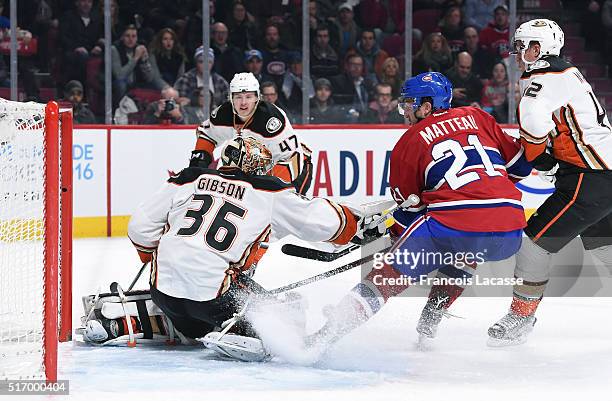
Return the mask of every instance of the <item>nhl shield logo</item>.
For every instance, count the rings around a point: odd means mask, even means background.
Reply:
[[[276,117],[272,117],[267,121],[266,125],[266,129],[269,133],[273,133],[279,130],[282,125],[281,121],[277,118]]]

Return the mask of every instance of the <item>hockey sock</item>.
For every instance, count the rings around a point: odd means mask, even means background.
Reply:
[[[401,273],[397,271],[387,264],[381,269],[374,269],[364,278],[363,282],[356,285],[328,314],[328,322],[322,330],[330,334],[332,338],[337,339],[348,333],[368,320],[381,309],[390,297],[397,295],[408,288],[408,283],[401,283]]]
[[[516,256],[516,260],[515,277],[523,280],[522,284],[515,284],[513,288],[513,300],[510,308],[512,312],[522,316],[529,316],[534,314],[540,303],[548,282],[550,265],[552,254],[534,243],[530,237],[523,238],[521,247]]]
[[[473,276],[473,272],[477,268],[477,264],[476,263],[467,265],[461,269],[451,266],[446,266],[438,270],[436,277],[441,284],[437,284],[433,285],[428,296],[429,299],[444,299],[442,306],[444,309],[448,309],[463,292],[469,279]],[[461,284],[456,284],[444,283],[450,278],[455,279],[455,283],[460,280]]]

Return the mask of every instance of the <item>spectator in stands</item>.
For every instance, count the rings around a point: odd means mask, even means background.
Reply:
[[[281,83],[284,75],[288,68],[289,54],[288,49],[281,43],[281,39],[277,25],[267,25],[264,31],[264,45],[262,51],[264,66],[264,73],[271,76],[277,85]]]
[[[461,49],[464,44],[464,25],[462,21],[463,18],[461,8],[457,6],[454,6],[447,9],[440,23],[440,31],[447,41],[454,57]]]
[[[391,85],[384,83],[380,83],[376,85],[375,92],[375,101],[371,102],[365,113],[361,114],[358,121],[365,124],[403,124],[404,118],[397,112],[397,101],[393,99]]]
[[[204,110],[205,99],[204,94],[204,87],[199,87],[196,92],[197,94],[194,98],[195,102],[185,106],[181,109],[183,109],[184,124],[198,125],[205,121]]]
[[[253,73],[253,74],[261,84],[263,82],[268,81],[272,78],[263,73],[263,56],[261,52],[255,49],[245,51],[244,62],[246,71]]]
[[[103,43],[99,43],[99,39],[103,37],[103,22],[100,15],[92,10],[93,0],[75,0],[75,9],[70,10],[63,15],[60,21],[59,28],[59,34],[61,46],[64,52],[63,69],[65,80],[76,79],[84,83],[86,79],[86,63],[89,58],[99,56],[102,54]]]
[[[602,7],[602,22],[604,29],[606,33],[605,44],[605,59],[608,65],[608,69],[609,77],[612,77],[612,0],[606,0]]]
[[[481,105],[484,110],[493,115],[498,123],[508,123],[508,104],[509,84],[506,67],[504,63],[500,62],[493,67],[492,74],[492,79],[484,85],[481,101]]]
[[[309,17],[310,35],[311,40],[316,37],[316,31],[319,27],[324,25],[325,23],[324,19],[319,12],[319,9],[317,5],[317,1],[313,0],[310,0],[308,6]]]
[[[333,97],[336,104],[347,106],[352,120],[356,121],[361,113],[363,113],[367,110],[370,97],[374,84],[369,78],[364,78],[364,63],[363,58],[359,55],[356,54],[348,56],[346,64],[346,72],[333,77],[331,81],[334,92]]]
[[[341,58],[343,58],[349,49],[353,47],[360,35],[360,30],[354,20],[353,7],[348,1],[339,5],[338,10],[339,15],[337,20],[334,25],[335,31],[332,36],[332,45],[337,49]]]
[[[296,49],[301,48],[302,44],[301,25],[301,7],[299,10],[299,15],[295,15],[288,14],[284,15],[273,15],[268,18],[265,25],[273,25],[278,28],[280,37],[282,38],[282,44],[289,49]]]
[[[112,42],[119,40],[124,29],[127,24],[124,21],[124,19],[120,12],[117,0],[110,0],[111,20],[111,36]],[[104,14],[104,1],[100,1],[98,4],[98,14],[103,17]],[[99,41],[101,46],[103,47],[104,37],[103,35]]]
[[[220,75],[216,73],[212,70],[215,58],[214,52],[210,47],[208,51],[210,78],[208,85],[203,85],[202,78],[205,67],[203,57],[204,50],[202,46],[195,50],[194,59],[196,66],[188,71],[176,81],[174,87],[179,93],[178,102],[183,106],[193,103],[197,100],[199,87],[207,86],[211,93],[211,100],[210,109],[212,110],[223,103],[228,99],[229,85],[227,81]]]
[[[73,120],[75,124],[96,124],[96,119],[93,113],[83,102],[83,86],[80,81],[72,80],[67,83],[64,88],[64,99],[72,104]]]
[[[179,42],[176,33],[170,28],[164,28],[157,33],[150,45],[149,51],[151,64],[154,76],[157,77],[156,86],[159,90],[169,86],[173,86],[179,76],[185,74],[185,68],[186,56],[181,44]]]
[[[453,85],[453,90],[452,107],[469,106],[479,107],[478,101],[480,101],[482,92],[482,84],[478,78],[471,72],[472,68],[472,58],[468,52],[462,52],[458,54],[455,66],[444,73]]]
[[[166,87],[161,92],[161,99],[156,102],[153,102],[149,104],[146,110],[143,123],[146,124],[185,124],[184,112],[181,105],[178,101],[178,93],[173,87]]]
[[[506,1],[504,0],[465,0],[464,5],[464,18],[466,25],[474,26],[480,31],[488,24],[496,8],[501,5],[505,5]]]
[[[10,87],[10,72],[2,56],[0,56],[0,87]]]
[[[404,81],[401,76],[399,63],[396,58],[392,57],[388,57],[382,64],[381,73],[378,77],[378,83],[385,83],[390,85],[392,89],[392,98],[396,100],[399,96],[401,87]]]
[[[433,32],[427,36],[420,51],[415,56],[413,62],[413,75],[417,75],[424,72],[433,71],[444,71],[452,66],[453,63],[451,50],[444,36],[438,32]]]
[[[339,72],[339,58],[337,53],[330,44],[330,37],[329,28],[325,25],[319,25],[316,30],[316,34],[314,42],[311,48],[311,57],[310,61],[311,73],[314,77],[323,77],[328,78],[338,74]]]
[[[191,8],[191,13],[188,19],[184,34],[185,41],[184,46],[187,54],[193,54],[197,48],[202,44],[202,1],[197,1],[192,3]],[[214,0],[209,0],[209,6],[210,22],[211,29],[216,22],[216,8]]]
[[[310,124],[328,124],[343,123],[345,113],[339,107],[334,104],[332,97],[332,87],[330,81],[325,78],[320,78],[315,81],[315,96],[310,101]]]
[[[113,96],[117,102],[131,89],[136,88],[154,88],[154,77],[151,64],[149,58],[147,48],[143,45],[138,44],[138,34],[135,25],[128,25],[123,32],[121,40],[112,46],[111,51],[113,82]]]
[[[254,23],[254,17],[248,13],[246,8],[242,1],[239,0],[232,2],[231,15],[227,22],[227,27],[230,33],[228,42],[242,51],[254,48],[256,44],[256,29]]]
[[[227,81],[231,80],[235,73],[242,71],[242,52],[236,47],[228,43],[228,28],[222,22],[218,22],[212,25],[211,48],[213,49],[215,57],[215,63],[213,70]]]
[[[480,33],[480,41],[481,45],[488,49],[489,52],[495,56],[505,58],[509,56],[509,11],[506,5],[501,5],[496,7],[494,13],[494,20],[487,25]]]
[[[388,15],[386,7],[381,0],[362,0],[358,6],[358,12],[363,29],[373,30],[371,31],[377,30],[381,32],[385,29],[387,22]]]
[[[373,80],[381,73],[382,65],[383,63],[389,56],[384,50],[380,49],[376,42],[376,38],[374,30],[366,29],[361,32],[360,40],[358,41],[354,50],[349,50],[348,54],[352,54],[356,53],[362,56],[365,63],[364,67],[367,75]]]
[[[278,89],[275,83],[271,81],[264,81],[260,86],[261,96],[262,94],[262,99],[268,102],[276,105],[282,108],[279,102],[279,96]]]
[[[292,116],[299,116],[302,108],[302,88],[305,87],[310,99],[314,96],[314,90],[311,79],[304,81],[303,74],[302,57],[301,52],[290,52],[289,67],[284,76],[280,93],[281,97],[281,101],[286,107],[289,112]]]
[[[489,79],[495,63],[502,59],[490,53],[487,49],[480,45],[478,31],[473,27],[466,27],[464,30],[464,46],[461,50],[470,54],[473,60],[472,73],[480,79],[482,80]]]
[[[10,22],[9,18],[5,17],[3,14],[5,6],[4,1],[5,0],[0,0],[0,29],[9,29],[10,27]]]

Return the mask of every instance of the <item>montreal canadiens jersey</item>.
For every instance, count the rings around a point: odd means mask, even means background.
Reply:
[[[490,115],[479,109],[471,107],[461,107],[437,112],[411,127],[399,140],[392,152],[390,163],[390,184],[393,197],[400,204],[412,194],[420,196],[421,204],[394,215],[400,224],[406,225],[415,217],[414,213],[425,213],[448,227],[458,230],[474,232],[505,232],[523,228],[526,224],[520,193],[513,182],[529,176],[533,167],[523,157],[523,150],[519,142],[505,133]]]
[[[210,118],[201,124],[197,129],[196,150],[205,150],[212,155],[215,148],[222,145],[226,141],[236,137],[239,133],[244,136],[254,137],[270,150],[275,164],[281,163],[285,168],[286,172],[275,170],[274,175],[289,183],[294,180],[300,175],[304,156],[310,156],[310,151],[301,141],[288,119],[284,111],[272,104],[261,100],[251,118],[243,123],[233,112],[232,104],[228,101],[212,111]]]
[[[230,271],[241,271],[251,275],[254,269],[253,261],[258,260],[265,251],[259,243],[291,234],[308,241],[328,241],[344,245],[354,236],[357,227],[355,218],[348,208],[322,198],[308,199],[296,193],[294,188],[275,177],[247,175],[236,169],[225,169],[215,170],[195,168],[187,168],[169,179],[159,191],[139,206],[131,218],[128,228],[129,237],[139,252],[152,254],[151,284],[164,293],[174,297],[203,301],[214,299],[228,289],[231,281]]]
[[[552,146],[552,152],[555,159],[586,169],[607,170],[612,169],[612,129],[605,111],[595,95],[591,86],[576,67],[559,57],[551,56],[537,61],[530,66],[528,71],[524,72],[520,80],[521,97],[517,113],[521,136],[528,160],[532,160],[545,151],[547,144]]]

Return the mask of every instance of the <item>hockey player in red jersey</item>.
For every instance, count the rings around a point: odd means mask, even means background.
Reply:
[[[421,74],[406,81],[402,89],[400,109],[413,124],[397,143],[391,155],[390,182],[393,197],[400,204],[412,194],[418,195],[422,203],[406,210],[400,210],[393,215],[398,223],[393,229],[398,238],[395,247],[403,254],[415,255],[430,252],[456,255],[453,264],[435,257],[431,260],[408,264],[396,257],[393,263],[376,267],[331,310],[327,323],[307,341],[313,344],[333,342],[371,317],[392,297],[404,291],[409,285],[407,278],[417,279],[437,269],[449,269],[472,264],[467,258],[468,253],[480,256],[481,261],[503,260],[513,255],[520,248],[522,229],[526,223],[519,190],[514,186],[513,179],[521,179],[529,175],[532,169],[523,156],[523,150],[518,142],[503,132],[492,117],[480,109],[469,107],[450,109],[452,85],[442,73],[432,72]],[[390,285],[390,278],[401,284]]]
[[[536,321],[535,312],[541,300],[548,282],[552,256],[579,234],[584,247],[607,266],[612,266],[612,129],[605,110],[597,99],[591,86],[576,67],[559,56],[564,43],[564,33],[556,22],[546,19],[535,19],[521,24],[514,34],[513,45],[517,63],[524,71],[520,80],[521,97],[517,114],[521,138],[527,159],[534,161],[534,167],[555,182],[555,190],[530,218],[525,230],[526,237],[516,258],[515,277],[523,279],[523,284],[514,285],[514,294],[509,313],[488,329],[489,344],[494,346],[520,344],[526,340]]]

